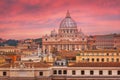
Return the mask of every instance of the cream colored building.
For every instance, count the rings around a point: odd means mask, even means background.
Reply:
[[[86,51],[81,51],[77,54],[76,58],[76,62],[120,62],[120,51],[118,50],[90,50]]]
[[[69,11],[68,11],[65,18],[61,21],[60,26],[58,30],[58,32],[55,30],[51,31],[51,33],[52,34],[43,36],[42,41],[42,48],[44,53],[50,53],[52,48],[56,48],[58,51],[63,50],[67,50],[71,51],[76,50],[86,50],[87,48],[87,39],[86,37],[81,30],[82,29],[78,30],[77,25],[77,24],[71,17]]]
[[[1,65],[0,68],[0,80],[120,80],[120,63],[116,63],[112,62],[108,63],[83,63],[85,62],[81,63],[75,63],[71,65],[67,64],[69,65],[58,65],[60,64],[55,65],[51,65],[47,63],[39,63],[27,62],[25,63],[21,62],[19,63],[9,64]]]
[[[0,51],[5,52],[20,52],[21,50],[14,46],[2,46],[1,48],[0,46]]]

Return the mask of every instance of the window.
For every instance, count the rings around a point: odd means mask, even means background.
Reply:
[[[3,76],[6,76],[7,74],[7,72],[3,72]]]
[[[54,69],[53,74],[57,74],[57,70],[55,70]]]
[[[117,57],[116,62],[119,62],[119,58],[118,59]]]
[[[67,70],[63,70],[63,74],[67,74]]]
[[[43,76],[43,72],[39,72],[39,75],[42,76]]]
[[[62,61],[61,66],[63,66],[63,62]]]
[[[72,75],[75,75],[76,73],[74,69],[72,72]]]
[[[99,75],[103,75],[103,71],[99,71]]]
[[[102,58],[101,61],[104,62],[104,58]]]
[[[98,57],[96,61],[99,62],[99,58]]]
[[[59,69],[58,74],[62,74],[62,71],[60,70]]]
[[[94,71],[90,71],[90,75],[93,75],[94,73]]]
[[[109,56],[109,53],[107,53],[107,56]]]
[[[112,71],[108,71],[108,75],[112,75]]]
[[[116,72],[118,73],[116,74],[120,75],[120,70]]]
[[[92,58],[92,62],[94,62],[94,58]]]
[[[112,58],[112,62],[114,62],[114,58]]]
[[[84,58],[82,58],[82,61],[84,61]]]
[[[83,69],[81,72],[81,75],[84,75],[85,73],[85,71]]]

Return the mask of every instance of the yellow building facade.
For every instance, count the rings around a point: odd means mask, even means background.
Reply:
[[[118,50],[91,50],[87,51],[82,51],[77,54],[76,58],[76,62],[120,62],[120,51]]]

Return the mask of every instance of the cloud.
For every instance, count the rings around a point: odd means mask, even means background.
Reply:
[[[71,15],[72,18],[77,22],[78,26],[78,28],[82,28],[83,32],[84,32],[87,34],[98,34],[107,33],[118,32],[120,31],[119,24],[120,26],[119,20],[120,22],[120,0],[0,0],[0,36],[3,38],[9,39],[10,38],[20,39],[25,38],[36,38],[41,36],[47,33],[48,35],[53,28],[58,29],[59,27],[60,22],[65,18],[66,12],[68,10],[70,11]]]

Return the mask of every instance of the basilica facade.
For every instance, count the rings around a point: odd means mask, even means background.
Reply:
[[[50,35],[46,35],[42,37],[42,48],[44,53],[48,53],[46,52],[50,53],[52,49],[52,48],[56,48],[58,50],[56,51],[65,50],[71,51],[76,50],[86,50],[87,48],[87,39],[85,35],[84,34],[81,29],[79,30],[78,31],[77,24],[71,17],[69,11],[67,11],[66,16],[61,22],[59,28],[57,32],[55,29],[51,31],[51,34]]]

